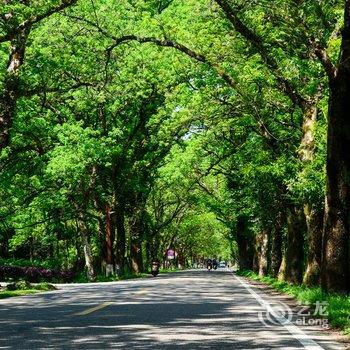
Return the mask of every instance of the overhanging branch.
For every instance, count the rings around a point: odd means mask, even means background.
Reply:
[[[118,38],[114,38],[115,42],[107,50],[107,55],[109,55],[116,47],[120,45],[131,41],[135,41],[141,43],[152,43],[158,46],[163,47],[168,47],[173,48],[183,53],[197,61],[206,64],[216,71],[219,76],[231,87],[237,90],[237,84],[231,76],[221,69],[219,65],[215,63],[210,61],[202,54],[198,53],[184,45],[175,41],[167,39],[162,40],[154,37],[141,37],[134,35],[126,35]]]
[[[26,89],[22,91],[20,91],[19,96],[22,97],[30,97],[43,93],[66,93],[72,90],[75,90],[82,87],[94,87],[95,85],[91,83],[83,82],[78,82],[78,83],[68,86],[64,88],[60,87],[39,87],[29,90]]]
[[[41,21],[46,18],[50,17],[50,16],[63,10],[77,3],[79,1],[77,0],[63,0],[60,4],[52,7],[45,12],[42,13],[35,16],[33,16],[28,19],[21,24],[18,29],[22,30],[23,29],[31,26]]]
[[[278,85],[283,91],[290,99],[294,103],[298,105],[301,109],[305,109],[306,100],[298,93],[293,85],[280,73],[279,66],[276,60],[273,56],[267,49],[264,44],[262,39],[253,31],[245,25],[235,13],[229,4],[226,0],[215,0],[215,1],[223,11],[225,15],[235,30],[240,34],[253,46],[256,51],[260,56],[274,76],[276,80]]]

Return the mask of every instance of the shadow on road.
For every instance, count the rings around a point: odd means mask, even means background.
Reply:
[[[106,285],[100,284],[80,286],[72,285],[61,291],[15,299],[0,302],[0,349],[181,349],[298,349],[303,347],[281,326],[270,328],[264,327],[259,321],[257,315],[261,307],[242,286],[236,284],[229,271],[205,271],[201,270],[177,273],[163,276],[159,278],[124,282]],[[84,315],[78,314],[100,305],[102,308]]]

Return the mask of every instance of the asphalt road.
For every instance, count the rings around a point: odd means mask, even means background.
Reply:
[[[132,280],[115,283],[70,285],[59,286],[61,290],[29,296],[0,300],[0,349],[178,349],[280,349],[287,350],[302,349],[315,350],[328,349],[332,350],[345,349],[344,345],[335,342],[330,335],[319,326],[297,326],[287,320],[290,314],[282,312],[279,297],[269,295],[240,278],[234,277],[228,269],[213,271],[196,270],[164,275],[155,278]],[[293,315],[294,322],[297,316]]]

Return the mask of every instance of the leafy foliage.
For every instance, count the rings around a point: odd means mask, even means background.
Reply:
[[[78,271],[92,281],[111,265],[122,275],[143,272],[153,258],[165,259],[166,249],[176,249],[179,264],[183,266],[214,257],[249,265],[264,274],[270,272],[290,281],[300,282],[303,274],[307,280],[319,282],[321,248],[316,245],[321,231],[327,176],[326,170],[329,82],[342,46],[341,31],[345,6],[339,1],[318,2],[217,0],[129,1],[95,1],[54,0],[50,1],[5,1],[0,11],[0,120],[1,127],[0,180],[0,255],[6,259],[18,259],[22,267],[2,266],[3,276],[13,277],[17,274],[32,280],[67,278],[48,267]],[[295,245],[303,251],[292,252]]]

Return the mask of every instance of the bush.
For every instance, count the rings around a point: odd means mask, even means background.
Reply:
[[[25,290],[32,289],[32,288],[31,284],[27,281],[19,281],[17,282],[11,283],[6,286],[6,290],[8,291],[21,290]]]
[[[0,281],[6,281],[10,280],[17,281],[22,279],[31,282],[36,283],[44,281],[51,282],[70,282],[73,280],[74,274],[72,271],[64,271],[53,269],[48,269],[36,267],[32,267],[14,266],[5,265],[0,267]]]
[[[46,269],[59,269],[59,262],[54,260],[45,261],[37,260],[18,259],[14,258],[6,259],[0,258],[0,266],[4,265],[5,266],[11,266],[32,267],[36,267]]]
[[[23,280],[15,282],[14,282],[7,285],[5,289],[5,292],[19,291],[33,291],[31,292],[38,291],[49,291],[56,290],[56,289],[53,285],[46,283],[42,283],[34,285],[33,285],[27,281]]]

